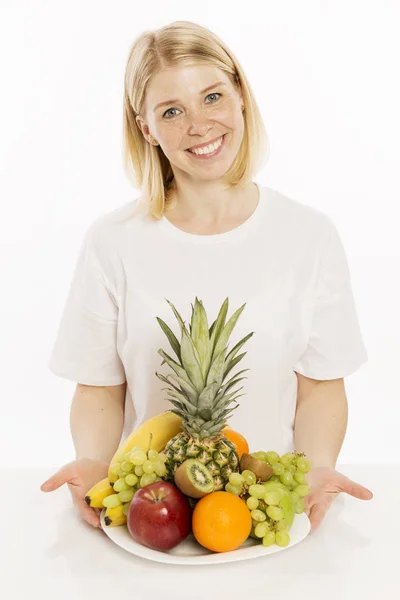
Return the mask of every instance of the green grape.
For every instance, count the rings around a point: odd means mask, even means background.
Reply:
[[[259,504],[259,500],[256,498],[252,496],[250,496],[246,501],[246,503],[248,507],[250,510],[254,510],[258,508]]]
[[[265,489],[263,485],[261,484],[252,484],[254,485],[250,485],[249,490],[248,489],[250,495],[256,497],[254,498],[261,499],[265,494]]]
[[[290,542],[290,538],[289,534],[285,531],[277,531],[275,535],[275,542],[278,546],[283,547],[287,547]]]
[[[130,486],[135,486],[138,482],[138,476],[132,473],[132,474],[127,475],[125,478],[125,482]]]
[[[282,510],[283,514],[283,517],[290,527],[292,526],[295,516],[294,507],[290,497],[290,494],[283,496],[280,501],[279,506]]]
[[[124,515],[127,517],[129,512],[131,502],[126,502],[128,503],[124,503],[123,510]]]
[[[258,522],[262,522],[266,520],[266,516],[265,513],[260,510],[256,509],[254,510],[252,510],[251,513],[250,513],[253,520],[254,521]]]
[[[286,470],[283,474],[280,475],[280,480],[284,485],[289,486],[294,485],[295,482],[294,481],[292,473],[291,472]]]
[[[297,501],[298,501],[300,497],[297,492],[293,491],[291,492],[290,493],[290,497],[292,501],[293,505],[295,505]]]
[[[266,459],[266,452],[262,451],[259,451],[251,453],[251,455],[259,460],[265,461]]]
[[[264,495],[264,499],[265,503],[269,505],[273,505],[277,506],[279,503],[281,496],[280,492],[275,491],[272,491],[268,492]]]
[[[111,473],[115,475],[119,476],[121,471],[121,464],[120,462],[116,462],[111,464],[110,469]]]
[[[155,482],[156,478],[157,477],[155,473],[149,473],[151,474],[144,473],[146,474],[143,474],[140,480],[140,487],[142,488]]]
[[[306,478],[305,473],[304,473],[300,471],[296,471],[294,474],[294,479],[297,483],[302,484],[306,483]]]
[[[305,507],[303,498],[300,498],[296,503],[294,506],[294,509],[296,514],[300,514],[304,512]]]
[[[130,488],[129,484],[125,481],[125,478],[120,478],[114,483],[113,488],[115,492],[120,492],[129,490]]]
[[[253,485],[256,483],[256,477],[254,473],[249,470],[244,470],[241,474],[245,482],[248,486]]]
[[[240,486],[242,486],[244,482],[244,478],[243,477],[240,473],[234,472],[229,477],[229,483],[230,483],[234,486],[242,487]]]
[[[267,480],[270,481],[280,481],[279,476],[277,475],[273,475]]]
[[[263,499],[259,499],[258,502],[259,503],[258,506],[259,509],[265,512],[268,505],[267,505]]]
[[[114,508],[118,506],[122,503],[120,499],[118,494],[113,494],[103,499],[102,503],[104,507],[109,508]]]
[[[148,453],[148,458],[151,462],[158,463],[159,461],[159,455],[157,451],[153,449],[150,449]]]
[[[287,453],[283,455],[282,455],[280,459],[281,464],[283,464],[286,469],[288,468],[292,461],[293,460],[292,455],[291,455]]]
[[[278,462],[279,462],[280,458],[279,454],[277,452],[273,451],[269,451],[266,453],[267,461],[272,465],[273,465]]]
[[[155,472],[155,465],[152,461],[148,460],[147,460],[142,464],[143,472],[146,474],[150,474]]]
[[[144,474],[143,467],[140,465],[139,465],[135,467],[134,472],[138,477],[140,477]]]
[[[289,494],[289,491],[287,487],[278,480],[279,481],[271,481],[271,479],[267,480],[269,481],[263,483],[264,491],[264,497],[266,492],[272,491],[276,491],[280,493],[281,495],[288,494]]]
[[[274,544],[275,540],[275,532],[273,531],[268,531],[264,537],[263,536],[262,542],[263,546],[268,547]]]
[[[161,462],[159,462],[155,464],[155,471],[156,475],[162,478],[163,477],[165,477],[167,470],[165,464]]]
[[[290,528],[289,525],[285,519],[284,518],[282,519],[276,523],[276,530],[279,531],[289,531]]]
[[[129,472],[133,470],[134,466],[130,461],[123,461],[121,465],[122,470],[129,473]]]
[[[284,474],[285,469],[284,465],[279,462],[278,462],[273,465],[274,476],[275,475],[280,476],[283,472]]]
[[[165,453],[161,452],[162,453],[159,453],[158,457],[159,461],[164,463],[164,465],[167,460],[167,455]]]
[[[297,456],[296,463],[298,470],[304,473],[305,473],[309,472],[310,468],[310,462],[304,457],[300,457],[302,456],[298,457]]]
[[[303,484],[298,484],[294,489],[295,492],[302,498],[309,494],[309,490],[310,491],[307,485]]]
[[[269,531],[269,527],[267,523],[265,522],[260,522],[255,526],[254,530],[255,536],[258,538],[263,538]]]
[[[240,495],[242,492],[242,487],[232,485],[229,481],[225,486],[225,491],[237,496],[241,496]]]
[[[266,513],[272,520],[277,521],[281,520],[284,516],[282,509],[278,507],[274,506],[268,506]]]
[[[281,461],[282,463],[282,459],[289,464],[296,458],[296,455],[292,452],[287,452],[281,456]]]
[[[126,490],[128,491],[123,491],[118,494],[119,497],[122,503],[129,502],[131,501],[134,495],[134,491],[132,490]]]
[[[147,459],[147,455],[146,454],[143,450],[137,450],[139,451],[132,452],[130,456],[130,459],[132,463],[136,466],[140,466],[144,464],[144,463]]]
[[[288,468],[287,469],[293,476],[297,471],[297,467],[293,464],[289,464]]]
[[[255,534],[255,528],[258,524],[259,523],[254,524],[254,522],[253,522],[249,536],[253,538],[258,540],[257,536]]]

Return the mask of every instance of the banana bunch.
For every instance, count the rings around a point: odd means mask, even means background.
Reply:
[[[152,449],[158,452],[162,451],[170,439],[182,431],[182,418],[170,411],[166,411],[149,419],[140,426],[137,430],[133,431],[121,445],[116,452],[110,463],[108,474],[108,478],[111,484],[115,483],[121,473],[121,468],[124,461],[124,456],[131,451],[134,447],[138,447],[143,450],[147,448],[150,434],[152,434]]]
[[[118,526],[126,524],[130,503],[136,491],[142,487],[162,478],[166,474],[165,463],[166,457],[161,452],[165,447],[169,440],[182,430],[182,421],[180,417],[169,410],[146,421],[136,430],[131,433],[118,449],[111,460],[107,477],[95,484],[86,494],[85,500],[88,505],[94,508],[105,509],[104,518],[106,526]],[[149,448],[149,438],[151,442],[151,448]]]

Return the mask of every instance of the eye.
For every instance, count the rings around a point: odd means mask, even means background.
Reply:
[[[211,96],[217,96],[219,97],[223,95],[220,93],[218,93],[214,92],[216,93],[211,93],[206,96],[206,98],[210,97]],[[175,108],[170,108],[172,109],[168,109],[163,115],[163,119],[170,111],[178,110]],[[218,98],[213,102],[210,103],[214,103],[218,101],[220,99]],[[171,117],[167,117],[167,119],[169,118]],[[174,115],[173,115],[171,116],[176,116]]]

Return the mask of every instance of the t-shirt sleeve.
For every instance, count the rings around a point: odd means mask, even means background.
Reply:
[[[292,369],[297,372],[307,377],[319,380],[329,380],[348,376],[356,371],[363,364],[369,360],[362,336],[352,289],[349,267],[344,247],[337,229],[332,220],[328,217],[330,231],[327,244],[322,253],[316,291],[315,304],[311,320],[311,329],[306,349]]]
[[[117,350],[118,307],[116,298],[115,287],[106,273],[105,264],[110,272],[107,245],[101,237],[101,230],[95,222],[88,230],[81,246],[72,281],[49,362],[49,368],[56,375],[85,385],[102,386],[118,385],[126,381],[124,369]]]

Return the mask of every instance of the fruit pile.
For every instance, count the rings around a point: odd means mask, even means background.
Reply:
[[[198,459],[186,459],[175,472],[173,483],[167,479],[166,454],[151,448],[151,434],[147,451],[136,445],[122,455],[122,462],[112,461],[109,471],[112,481],[108,477],[98,483],[87,493],[86,501],[90,506],[105,509],[104,522],[107,527],[127,525],[129,532],[136,541],[157,550],[168,551],[183,541],[191,533],[200,544],[210,550],[217,552],[232,551],[241,546],[250,536],[266,546],[274,544],[285,548],[290,542],[289,532],[296,514],[304,513],[304,498],[309,492],[305,476],[310,468],[309,462],[303,453],[289,453],[279,456],[275,451],[247,453],[239,450],[243,445],[244,437],[229,428],[224,430],[230,437],[238,440],[239,468],[230,475],[224,491],[216,490],[213,477],[207,466]],[[152,419],[153,427],[171,416],[167,412]],[[143,435],[143,430],[139,429],[132,438]],[[147,421],[142,428],[148,426]]]
[[[266,545],[287,546],[290,542],[289,532],[296,514],[304,512],[304,497],[309,493],[305,476],[311,466],[303,453],[288,453],[280,456],[273,450],[250,453],[248,444],[244,436],[232,430],[226,423],[237,406],[241,388],[234,390],[234,386],[246,377],[240,377],[248,368],[227,377],[246,353],[237,354],[254,332],[249,333],[228,352],[229,338],[245,305],[239,308],[227,322],[228,298],[223,303],[216,318],[210,327],[203,303],[196,298],[188,328],[173,304],[167,300],[177,319],[181,333],[181,342],[162,319],[156,317],[176,356],[176,360],[160,348],[158,352],[173,372],[166,375],[155,373],[167,386],[167,398],[173,408],[146,421],[123,442],[110,462],[108,476],[88,491],[85,499],[90,506],[105,509],[104,520],[106,527],[125,525],[135,540],[154,549],[167,551],[178,545],[191,533],[199,544],[217,553],[236,550],[251,536]]]
[[[241,461],[241,473],[235,473],[231,475],[225,489],[229,492],[243,499],[251,513],[252,522],[251,537],[260,538],[264,546],[269,546],[275,543],[279,546],[287,546],[290,542],[289,531],[293,523],[295,514],[300,514],[304,512],[304,498],[309,492],[305,474],[311,469],[309,462],[303,453],[286,453],[281,457],[274,451],[260,451],[250,454],[243,454]]]

